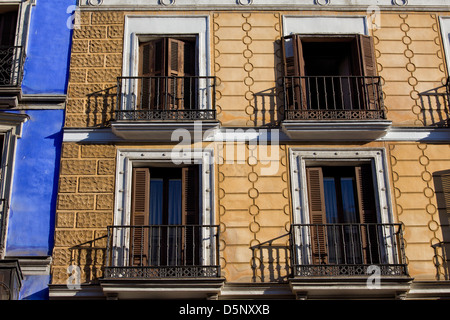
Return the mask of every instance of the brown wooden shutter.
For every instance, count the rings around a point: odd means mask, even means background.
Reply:
[[[173,77],[169,79],[168,84],[168,103],[170,108],[179,109],[184,109],[184,85],[185,69],[184,71],[185,63],[185,41],[169,38],[167,39],[168,65],[168,76]]]
[[[149,201],[150,193],[150,170],[147,168],[133,168],[132,187],[132,213],[131,242],[132,240],[130,254],[132,255],[131,260],[132,265],[148,265],[149,259],[148,253],[149,251],[149,232],[148,228],[149,222],[149,211],[150,205]]]
[[[165,65],[165,47],[163,39],[158,39],[143,43],[140,45],[139,76],[143,78],[138,82],[137,105],[139,109],[158,109],[162,107],[163,101],[162,93],[164,90],[164,81],[160,78],[156,78],[163,76],[165,72],[164,63]]]
[[[199,200],[200,202],[199,193],[199,166],[189,166],[191,167],[182,168],[182,223],[185,227],[185,231],[183,248],[184,254],[184,260],[187,265],[199,264],[200,244],[200,236],[201,228],[194,226],[199,224],[200,221],[199,216]]]
[[[327,255],[326,222],[326,215],[324,194],[323,177],[322,168],[318,167],[311,167],[306,169],[307,176],[309,205],[311,229],[312,252],[314,264],[322,264],[327,263]]]
[[[374,183],[371,164],[364,164],[355,167],[356,184],[360,222],[362,225],[360,229],[363,248],[363,251],[365,262],[370,264],[379,262],[379,247],[381,243],[382,230],[376,225],[377,221],[376,205],[375,200]]]
[[[285,75],[289,77],[305,77],[305,63],[303,53],[303,48],[301,39],[299,35],[292,35],[282,39],[282,45]],[[288,102],[288,109],[292,110],[297,109],[307,109],[306,83],[305,79],[294,78],[293,80],[288,80],[287,84]],[[293,55],[288,57],[286,49],[286,42],[289,38],[292,41]]]
[[[361,82],[365,84],[365,86],[361,92],[364,92],[364,104],[362,105],[364,109],[377,109],[378,92],[377,81],[376,76],[377,78],[377,67],[374,50],[374,45],[372,36],[361,35],[357,35],[356,38],[357,44],[359,51],[360,75],[366,78]]]

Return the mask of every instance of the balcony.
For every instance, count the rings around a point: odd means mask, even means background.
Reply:
[[[172,133],[177,129],[183,129],[193,133],[194,130],[201,130],[203,134],[208,130],[217,127],[215,104],[215,90],[216,86],[215,77],[197,76],[151,76],[147,77],[118,77],[118,85],[116,119],[112,124],[113,132],[117,135],[125,139],[153,141],[172,141]]]
[[[219,254],[219,229],[217,225],[152,225],[148,226],[108,226],[107,262],[105,268],[104,277],[101,282],[104,292],[108,295],[115,294],[122,298],[134,298],[136,294],[150,298],[161,297],[165,295],[169,298],[187,298],[204,297],[215,295],[219,292],[223,282],[220,271]]]
[[[20,93],[23,73],[23,66],[25,58],[23,47],[19,46],[0,46],[0,106],[5,107],[13,107],[17,106]]]
[[[350,292],[360,294],[398,295],[408,291],[410,279],[408,274],[405,254],[402,228],[402,224],[384,224],[368,223],[364,224],[350,223],[339,223],[337,224],[295,224],[291,226],[292,279],[291,284],[295,292],[305,294],[310,296],[339,295],[343,296]],[[378,281],[377,290],[366,290],[372,288],[373,280]],[[326,287],[329,291],[325,292]]]
[[[386,115],[383,101],[380,77],[354,76],[288,76],[283,78],[285,116],[282,126],[286,134],[292,138],[298,140],[374,140],[384,135],[392,122],[386,120]]]

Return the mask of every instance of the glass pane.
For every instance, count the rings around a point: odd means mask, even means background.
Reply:
[[[168,216],[168,225],[182,225],[182,184],[181,179],[169,179]],[[170,226],[168,230],[168,256],[168,265],[177,265],[181,264],[182,253],[181,255],[183,245],[182,228],[175,226]]]
[[[331,177],[330,178],[326,177],[324,177],[324,195],[325,199],[326,219],[327,223],[337,223],[338,221],[337,200],[336,196],[335,179]]]
[[[155,225],[162,224],[162,217],[163,195],[163,179],[151,179],[150,182],[150,218],[149,220],[151,225]]]
[[[181,213],[182,209],[182,183],[181,179],[170,179],[169,182],[169,195],[168,212],[169,216],[168,219],[168,223],[171,224],[180,225],[182,222],[182,217]]]
[[[354,186],[353,179],[344,177],[340,179],[341,181],[342,198],[343,208],[343,213],[344,223],[357,223],[358,221],[356,213],[357,213],[355,199],[354,194]]]

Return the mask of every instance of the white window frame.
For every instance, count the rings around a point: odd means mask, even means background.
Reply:
[[[200,16],[196,15],[188,16],[183,16],[165,15],[155,16],[127,15],[125,17],[123,59],[123,66],[122,73],[123,77],[137,77],[139,72],[139,45],[140,39],[151,37],[158,37],[195,36],[196,40],[197,66],[198,76],[203,77],[210,76],[210,47],[209,16]],[[199,81],[198,93],[199,109],[210,109],[212,106],[212,95],[208,93],[211,91],[211,84],[205,80]],[[133,89],[129,89],[123,88],[122,96],[136,95]],[[125,99],[128,103],[121,108],[128,110],[132,108],[132,99]],[[128,83],[127,88],[137,88],[136,83]]]
[[[395,223],[393,218],[390,194],[388,167],[386,157],[386,153],[384,149],[312,149],[293,148],[289,149],[290,165],[291,190],[293,213],[293,224],[310,224],[308,192],[306,173],[306,168],[314,165],[319,166],[333,163],[341,165],[355,165],[370,162],[372,166],[376,208],[378,223],[385,224]],[[385,238],[388,249],[386,253],[389,262],[394,264],[394,259],[395,249],[392,244],[391,238],[389,235]],[[298,253],[299,261],[304,264],[309,264],[311,260],[304,250],[298,249]],[[299,239],[300,235],[294,232],[295,242],[304,244],[303,248],[310,248],[310,239]]]
[[[287,36],[291,34],[331,34],[335,35],[344,34],[356,34],[369,35],[369,29],[366,16],[298,16],[286,15],[282,17],[283,23],[283,35]]]
[[[445,58],[446,62],[447,70],[449,70],[450,62],[450,16],[443,16],[439,17],[441,32],[444,50]]]
[[[215,209],[214,196],[215,192],[214,173],[214,153],[213,149],[197,149],[178,151],[162,149],[117,149],[116,180],[114,214],[114,226],[127,226],[131,225],[131,210],[132,176],[133,167],[145,165],[162,164],[169,166],[180,164],[195,164],[200,166],[200,218],[200,224],[205,225],[213,225],[215,221]],[[114,238],[112,248],[124,248],[121,253],[113,255],[116,259],[113,263],[120,266],[125,266],[129,265],[128,256],[130,240],[129,234],[121,234]],[[203,238],[202,253],[202,265],[209,265],[217,259],[215,250],[211,250],[215,242],[214,236],[208,228],[204,234]]]

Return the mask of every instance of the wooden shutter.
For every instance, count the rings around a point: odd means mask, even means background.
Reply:
[[[358,206],[361,226],[361,237],[365,262],[370,264],[379,262],[379,249],[382,239],[382,230],[376,225],[377,221],[377,217],[375,200],[374,183],[371,164],[364,164],[355,167],[355,171]]]
[[[163,39],[158,39],[143,43],[140,46],[139,73],[139,77],[143,77],[138,82],[137,105],[138,109],[161,109],[163,104],[164,81],[159,77],[164,76],[165,70],[164,66],[165,64],[165,47]]]
[[[189,78],[194,75],[195,65],[195,48],[191,42],[177,39],[167,38],[168,66],[168,76],[173,77],[169,79],[169,85],[168,90],[169,98],[168,102],[171,108],[180,109],[188,109],[192,108],[195,95],[194,89],[195,87],[194,79]]]
[[[322,168],[318,167],[311,167],[306,169],[307,176],[309,205],[311,229],[312,252],[313,264],[322,264],[327,263],[327,255],[326,222],[326,215],[324,194],[323,177]]]
[[[138,265],[148,265],[149,259],[149,232],[148,228],[149,222],[149,211],[150,205],[149,201],[150,193],[150,172],[148,168],[133,168],[132,187],[132,213],[131,242],[130,255],[131,253],[131,264],[135,266]]]
[[[377,109],[378,94],[377,79],[373,77],[377,77],[377,67],[375,58],[373,38],[371,36],[361,35],[357,35],[356,39],[359,52],[360,76],[366,77],[363,82],[365,86],[361,92],[364,92],[364,99],[365,101],[363,105],[364,109]]]
[[[305,64],[303,52],[302,42],[299,35],[292,35],[282,39],[282,47],[284,62],[285,75],[289,77],[305,77]],[[305,79],[295,78],[290,78],[286,84],[288,97],[288,109],[292,110],[297,109],[307,109],[306,83]],[[289,39],[292,43],[293,55],[288,57],[287,54],[286,43]]]
[[[187,265],[199,264],[200,244],[200,236],[201,228],[194,226],[199,224],[199,200],[200,202],[199,193],[199,166],[189,166],[191,167],[182,168],[182,223],[185,227],[183,250],[184,257],[183,259]]]

